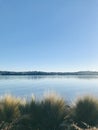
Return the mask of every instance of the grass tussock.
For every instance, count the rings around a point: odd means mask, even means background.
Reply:
[[[1,98],[0,99],[0,130],[98,130],[98,100],[97,98],[89,97],[84,97],[78,100],[75,104],[76,105],[70,105],[62,98],[53,93],[47,95],[41,100],[36,100],[35,98],[31,98],[31,100],[29,101],[24,100],[14,97],[10,95],[5,96]]]
[[[98,126],[98,99],[94,98],[94,97],[87,96],[84,98],[78,99],[78,101],[77,101],[75,106],[74,109],[73,113],[74,115],[74,120],[77,124],[78,123],[79,126],[83,127],[84,126],[85,127],[84,123],[89,124],[91,126]]]
[[[5,122],[12,122],[12,120],[18,118],[20,115],[19,107],[20,103],[20,100],[17,98],[11,96],[11,95],[7,95],[3,97],[0,99],[0,122],[4,121]]]

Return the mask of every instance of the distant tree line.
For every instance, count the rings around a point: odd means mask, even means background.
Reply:
[[[98,72],[96,71],[85,71],[71,72],[49,72],[37,71],[33,71],[21,72],[7,71],[0,71],[0,75],[98,75]]]

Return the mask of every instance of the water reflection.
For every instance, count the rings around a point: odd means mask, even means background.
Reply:
[[[57,76],[59,75],[53,76],[41,76],[37,75],[39,76],[0,76],[0,95],[2,95],[6,93],[10,93],[15,95],[18,96],[24,97],[25,96],[31,96],[32,94],[32,93],[38,97],[41,97],[43,94],[44,93],[48,91],[56,92],[57,93],[65,98],[72,100],[78,96],[80,96],[84,94],[92,94],[98,96],[98,76],[86,75],[78,75],[72,76],[74,75],[62,76]]]
[[[86,79],[93,79],[98,78],[98,75],[53,75],[55,76],[51,75],[26,75],[24,76],[20,75],[22,76],[14,75],[16,76],[12,75],[14,76],[8,75],[5,76],[5,75],[2,76],[1,74],[0,79],[1,80],[6,80],[13,79],[11,80],[15,79],[19,79],[23,80],[21,79],[25,80],[23,79],[34,80],[32,79],[36,80],[39,79],[37,80],[42,79],[50,79],[48,78],[53,79],[57,79],[55,78],[59,79],[57,78],[64,78],[62,79],[66,78],[64,79],[69,78],[73,78]]]

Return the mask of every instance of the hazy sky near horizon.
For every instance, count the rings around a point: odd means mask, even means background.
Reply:
[[[30,70],[51,71],[68,71],[91,70],[98,70],[98,0],[0,0],[0,70],[13,70],[17,71],[24,70]]]

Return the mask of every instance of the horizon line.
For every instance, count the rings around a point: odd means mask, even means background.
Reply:
[[[71,71],[50,71],[36,70],[25,70],[21,71],[13,70],[0,70],[0,72],[17,72],[15,73],[22,72],[40,72],[53,73],[68,73],[81,72],[98,72],[98,69],[97,71],[93,70],[85,70]]]

